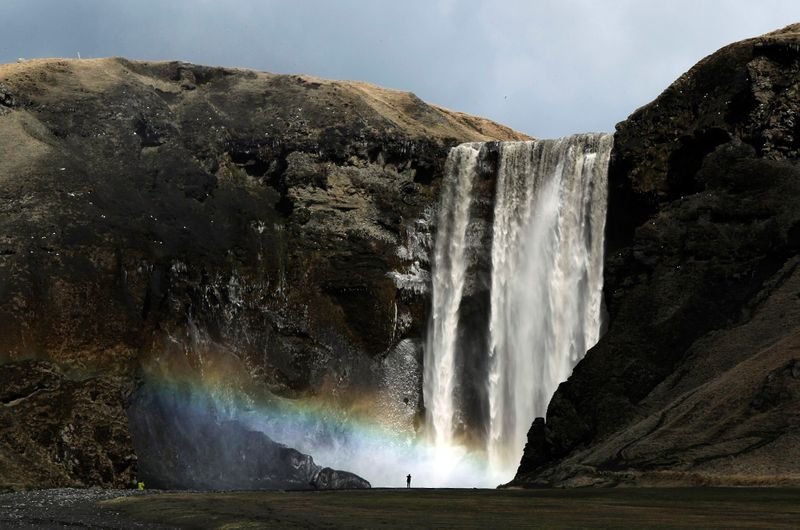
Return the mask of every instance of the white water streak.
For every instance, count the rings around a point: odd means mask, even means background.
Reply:
[[[480,144],[463,144],[451,150],[446,166],[446,178],[443,187],[434,257],[432,284],[432,315],[427,340],[426,351],[434,353],[426,358],[424,366],[424,396],[427,413],[427,423],[432,429],[432,439],[436,447],[451,447],[453,439],[453,425],[455,410],[453,399],[456,376],[455,356],[459,309],[463,293],[466,274],[466,264],[465,253],[472,186]]]

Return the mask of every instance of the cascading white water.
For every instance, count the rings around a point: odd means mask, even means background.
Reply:
[[[455,353],[458,347],[459,312],[467,268],[463,251],[473,177],[465,172],[477,172],[480,144],[460,146],[451,151],[437,232],[433,265],[433,307],[425,360],[425,403],[437,446],[453,446],[453,419],[458,407],[456,385],[485,385],[488,413],[480,420],[485,429],[488,475],[499,480],[510,480],[518,464],[532,419],[545,414],[550,397],[584,354],[598,340],[601,323],[603,244],[607,196],[607,167],[614,137],[607,134],[584,134],[560,139],[500,143],[491,244],[490,311],[487,334],[488,373],[484,382],[460,378]]]
[[[497,186],[492,247],[492,276],[488,394],[490,414],[487,447],[490,470],[497,473],[512,472],[518,464],[532,419],[545,414],[549,400],[560,382],[568,378],[574,366],[598,339],[600,328],[604,230],[607,196],[607,166],[612,143],[611,135],[580,135],[556,140],[502,144]]]
[[[424,396],[428,413],[428,425],[432,427],[434,445],[438,447],[448,447],[452,445],[453,432],[452,427],[455,410],[453,394],[456,377],[455,355],[459,308],[464,288],[466,273],[465,249],[473,180],[479,152],[480,144],[463,144],[453,149],[448,158],[445,170],[448,177],[444,183],[438,222],[439,232],[437,236],[434,254],[434,262],[440,265],[433,267],[432,284],[432,316],[428,334],[426,351],[437,352],[424,363]]]

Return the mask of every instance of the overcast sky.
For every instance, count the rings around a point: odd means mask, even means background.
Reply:
[[[12,62],[18,58],[123,56],[134,59],[181,60],[204,64],[244,67],[281,73],[304,73],[328,78],[364,80],[395,89],[410,90],[426,101],[496,120],[538,137],[553,137],[577,132],[613,130],[614,124],[659,94],[664,88],[701,58],[728,43],[800,22],[800,0],[246,0],[0,0],[0,62]]]

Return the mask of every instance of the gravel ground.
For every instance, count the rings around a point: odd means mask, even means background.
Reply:
[[[377,489],[369,490],[285,491],[148,491],[85,489],[58,489],[0,494],[0,529],[173,529],[177,528],[207,530],[258,528],[304,530],[312,529],[421,528],[485,529],[490,528],[651,528],[660,530],[692,528],[745,528],[800,529],[800,488],[637,488],[549,490],[409,489]],[[102,501],[126,496],[115,503]]]
[[[159,492],[128,490],[78,489],[57,489],[24,491],[0,494],[0,529],[41,529],[68,528],[79,529],[83,528],[116,530],[120,529],[167,529],[176,527],[143,523],[138,523],[111,509],[98,506],[99,501],[126,496],[137,496],[158,494]]]

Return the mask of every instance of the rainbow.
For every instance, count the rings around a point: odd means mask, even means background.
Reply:
[[[363,396],[344,405],[333,403],[315,395],[291,399],[277,396],[262,388],[258,388],[244,372],[240,362],[229,363],[221,362],[218,356],[205,356],[192,364],[185,361],[193,358],[182,355],[169,357],[168,362],[156,358],[145,374],[149,389],[165,397],[182,409],[177,413],[189,415],[212,414],[220,421],[237,420],[252,430],[262,432],[274,440],[312,456],[318,465],[350,471],[364,477],[377,487],[405,487],[405,476],[411,473],[414,487],[493,487],[512,478],[488,475],[485,453],[481,450],[458,445],[450,447],[434,447],[423,434],[399,430],[387,424],[370,405],[373,396]],[[176,365],[175,359],[183,357]]]

